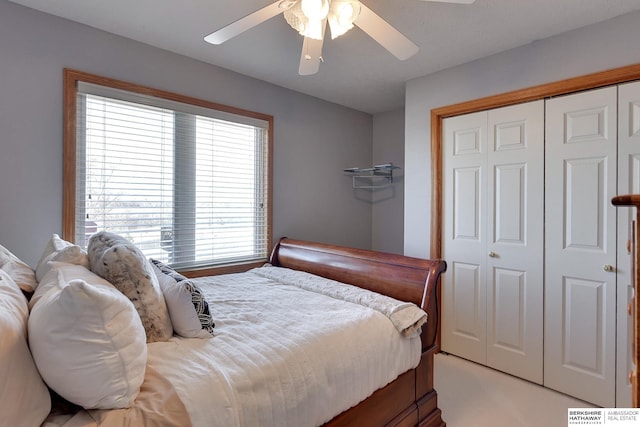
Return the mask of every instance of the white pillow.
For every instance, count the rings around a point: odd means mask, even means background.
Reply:
[[[36,279],[38,282],[42,281],[47,272],[50,270],[49,262],[54,261],[80,265],[89,268],[89,262],[87,254],[80,246],[71,243],[60,238],[57,234],[53,234],[51,238],[47,243],[38,263],[36,269]]]
[[[0,244],[0,268],[9,274],[9,275],[24,292],[34,292],[37,286],[36,278],[33,269]]]
[[[92,276],[84,273],[85,279],[71,279],[67,277],[71,269],[58,269],[58,290],[53,289],[45,295],[33,306],[28,324],[29,340],[33,357],[42,377],[49,386],[64,398],[87,409],[109,409],[130,407],[139,393],[146,369],[147,353],[144,329],[132,303],[115,288],[101,279],[93,278],[89,284],[86,279]]]
[[[21,427],[40,426],[51,410],[50,394],[37,369],[28,347],[26,335],[28,316],[28,312],[26,300],[21,290],[12,278],[4,271],[0,269],[0,397],[0,416],[2,425]]]
[[[112,287],[109,282],[92,272],[86,266],[55,261],[51,261],[47,272],[40,281],[34,293],[29,300],[28,304],[30,311],[43,298],[51,291],[59,292],[69,282],[74,279],[80,279],[92,284],[103,286]]]
[[[212,338],[214,323],[211,316],[208,303],[201,291],[193,282],[176,272],[168,266],[157,260],[151,259],[150,261],[163,293],[169,312],[174,332],[180,336],[190,338]]]

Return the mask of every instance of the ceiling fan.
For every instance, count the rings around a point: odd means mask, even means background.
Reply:
[[[208,35],[204,38],[206,42],[218,45],[280,14],[284,14],[285,20],[304,37],[299,69],[299,75],[310,75],[318,72],[320,63],[323,62],[322,51],[325,30],[328,24],[333,39],[345,33],[355,25],[361,29],[377,42],[400,60],[405,60],[417,53],[419,49],[416,45],[361,2],[356,0],[279,0],[246,16]],[[464,4],[472,4],[476,0],[422,0],[425,1]]]

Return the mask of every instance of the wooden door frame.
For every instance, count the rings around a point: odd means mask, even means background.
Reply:
[[[431,216],[431,227],[430,258],[442,258],[442,252],[442,122],[444,118],[490,109],[556,96],[628,82],[640,79],[640,63],[622,67],[518,90],[437,108],[431,110],[431,197],[432,201]]]

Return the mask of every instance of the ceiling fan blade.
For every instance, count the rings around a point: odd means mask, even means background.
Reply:
[[[324,37],[320,40],[305,37],[304,40],[301,55],[299,69],[299,75],[309,75],[316,74],[319,70],[320,63],[323,62],[322,57],[322,50]]]
[[[361,9],[360,14],[353,23],[360,28],[377,42],[400,60],[406,60],[418,52],[419,48],[411,41],[367,7],[360,2]]]
[[[218,45],[272,18],[281,13],[286,9],[281,6],[283,0],[278,0],[278,1],[246,16],[210,34],[203,39],[207,42]]]
[[[475,2],[477,0],[422,0],[422,1],[441,2],[446,3],[465,4],[471,4]]]

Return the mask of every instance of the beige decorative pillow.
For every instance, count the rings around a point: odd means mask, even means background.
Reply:
[[[21,290],[12,278],[4,271],[0,269],[0,397],[0,424],[4,426],[26,427],[39,426],[47,416],[51,407],[51,401],[49,392],[36,367],[27,343],[27,333],[28,312],[26,299]]]
[[[38,263],[36,267],[36,278],[38,282],[42,281],[47,272],[50,270],[49,262],[63,262],[83,266],[89,269],[89,263],[87,253],[79,246],[71,243],[60,238],[57,234],[53,234],[51,238],[47,243]]]
[[[108,281],[130,299],[139,314],[147,336],[147,342],[166,341],[173,335],[173,328],[165,301],[157,278],[149,262],[138,248],[126,239],[116,234],[102,231],[91,236],[88,246],[88,251],[91,270]]]
[[[33,269],[8,250],[4,246],[0,245],[0,269],[4,270],[16,283],[22,290],[29,293],[34,292],[37,286],[36,278]]]

